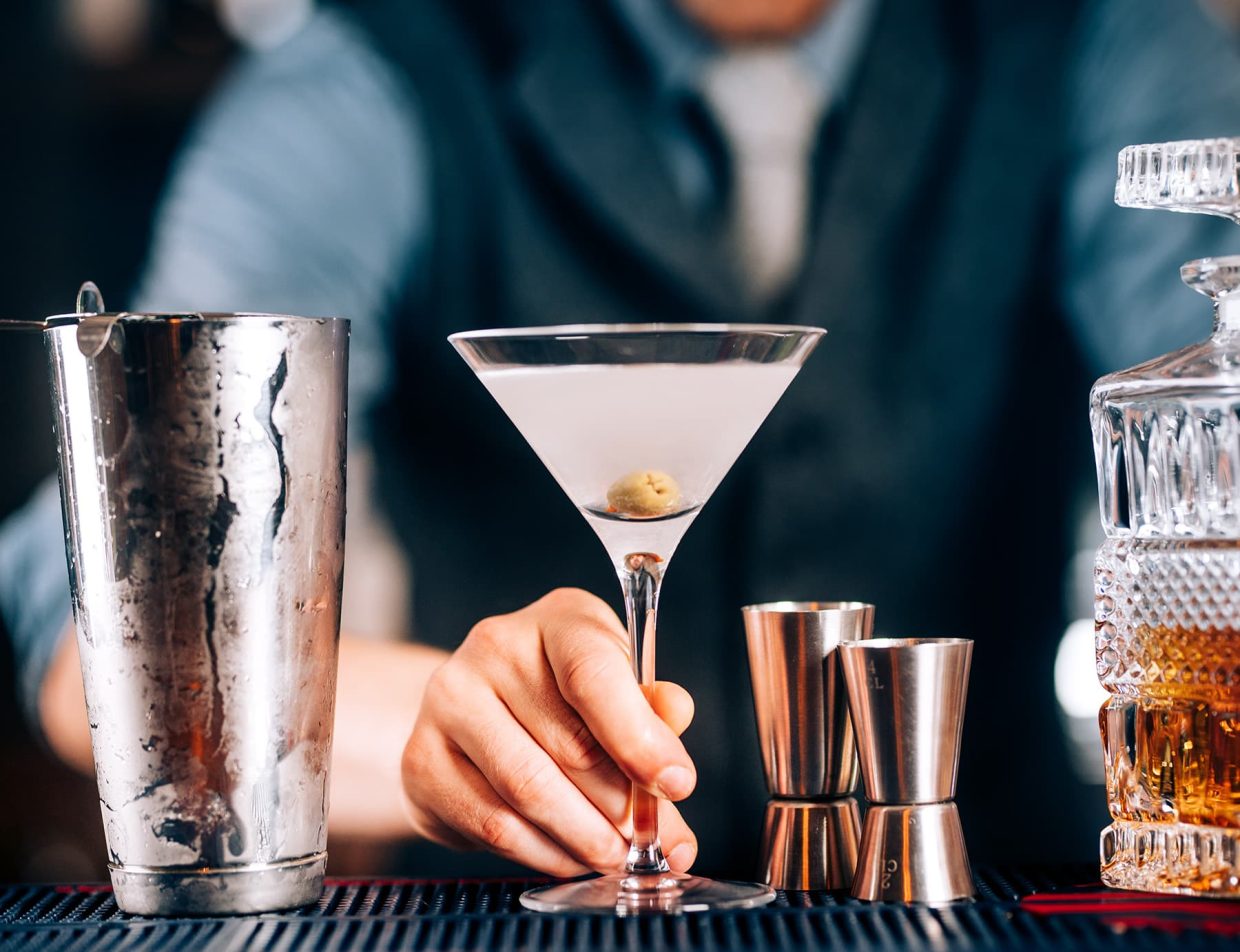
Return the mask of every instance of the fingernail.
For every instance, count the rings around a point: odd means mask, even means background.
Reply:
[[[673,849],[667,858],[669,864],[676,872],[685,872],[692,866],[697,854],[697,848],[692,843],[682,843]]]
[[[657,787],[666,798],[676,800],[688,796],[693,787],[694,781],[693,774],[686,768],[679,766],[669,766],[659,773],[655,782]]]

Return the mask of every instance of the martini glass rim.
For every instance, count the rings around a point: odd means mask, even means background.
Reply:
[[[576,337],[633,336],[655,334],[673,336],[746,334],[776,336],[810,336],[821,337],[827,333],[826,329],[817,326],[792,324],[728,323],[626,323],[622,324],[573,324],[507,328],[491,328],[457,332],[447,336],[449,342],[491,339],[545,337],[551,339],[568,339]]]

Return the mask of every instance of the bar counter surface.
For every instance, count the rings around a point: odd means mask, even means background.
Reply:
[[[1154,950],[1240,947],[1240,902],[1121,893],[1099,887],[1096,866],[1031,869],[984,868],[978,871],[976,900],[938,907],[866,904],[835,893],[780,893],[774,904],[758,910],[628,918],[532,914],[521,909],[517,899],[530,882],[509,880],[441,881],[432,880],[360,881],[329,880],[318,905],[290,912],[238,918],[140,919],[119,913],[107,886],[0,885],[0,949],[199,949],[342,950],[346,949],[455,950],[592,950],[634,952],[669,950],[902,949],[1079,949]]]

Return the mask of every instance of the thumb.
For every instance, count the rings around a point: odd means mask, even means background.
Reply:
[[[675,683],[666,681],[657,681],[651,691],[647,691],[647,695],[653,708],[658,716],[678,735],[682,734],[692,722],[695,710],[693,699],[686,689]]]

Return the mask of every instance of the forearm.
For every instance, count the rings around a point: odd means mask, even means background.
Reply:
[[[332,768],[330,830],[335,835],[382,838],[412,835],[401,794],[400,756],[417,715],[427,680],[448,655],[441,651],[414,644],[371,641],[346,637],[341,639]],[[65,633],[45,679],[40,696],[42,726],[49,745],[62,760],[84,773],[92,772],[93,764],[76,640],[71,629]]]
[[[93,760],[76,637],[72,624],[60,636],[58,647],[47,670],[40,690],[38,706],[41,724],[45,739],[52,750],[61,760],[82,773],[93,773]]]
[[[335,835],[382,838],[413,836],[405,810],[400,773],[401,754],[420,708],[425,687],[432,672],[448,657],[446,652],[420,645],[345,638],[341,642],[332,772],[330,830]]]

